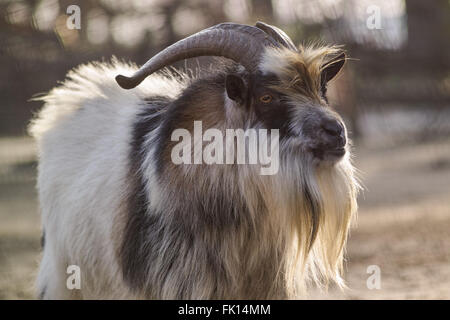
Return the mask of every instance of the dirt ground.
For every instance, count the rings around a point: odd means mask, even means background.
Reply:
[[[356,145],[355,162],[360,171],[360,176],[365,189],[359,200],[360,207],[358,220],[353,228],[349,239],[345,278],[349,289],[343,292],[332,288],[326,293],[313,291],[310,297],[316,299],[450,299],[450,140],[417,144],[399,145],[393,147],[363,147]],[[34,299],[33,287],[40,254],[40,229],[37,200],[34,187],[35,157],[32,142],[28,139],[0,139],[0,299]],[[371,274],[367,273],[368,266],[379,266],[381,289],[369,289],[365,283]]]
[[[345,276],[349,289],[344,292],[332,289],[327,293],[314,293],[311,298],[334,299],[450,299],[450,140],[438,142],[385,148],[366,149],[356,147],[355,163],[360,171],[360,176],[365,189],[359,200],[360,209],[357,222],[352,230],[348,245],[348,253]],[[367,282],[373,271],[368,273],[368,267],[373,265],[378,266],[380,271],[380,289],[368,289]]]

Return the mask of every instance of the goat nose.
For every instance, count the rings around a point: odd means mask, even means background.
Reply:
[[[326,133],[330,136],[338,139],[341,146],[344,146],[346,142],[344,127],[340,122],[340,121],[332,119],[327,119],[322,122],[321,126],[325,133]]]
[[[338,121],[330,119],[329,119],[322,121],[322,129],[328,134],[334,136],[339,136],[342,134],[343,128],[343,127]]]

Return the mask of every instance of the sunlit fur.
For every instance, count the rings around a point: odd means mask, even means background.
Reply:
[[[286,49],[267,48],[260,65],[261,69],[266,72],[272,72],[278,75],[281,83],[273,86],[279,91],[285,93],[296,100],[302,101],[306,98],[318,101],[322,99],[320,91],[321,85],[321,73],[327,66],[327,61],[342,51],[337,47],[313,45],[309,46],[299,46],[299,53]]]
[[[305,291],[308,281],[320,286],[327,286],[331,280],[343,288],[344,283],[341,277],[344,249],[350,224],[357,208],[356,197],[359,186],[355,178],[349,152],[345,155],[344,159],[334,165],[317,164],[309,154],[297,154],[299,149],[295,142],[289,141],[279,149],[282,156],[282,175],[275,177],[275,188],[268,188],[270,192],[279,191],[274,200],[274,212],[281,212],[291,219],[284,225],[291,227],[287,230],[283,230],[279,233],[287,236],[286,246],[285,267],[286,283],[292,296]],[[329,58],[340,52],[339,48],[324,46],[299,46],[299,53],[284,49],[267,49],[260,68],[265,72],[276,74],[282,83],[274,85],[275,90],[285,93],[300,110],[303,103],[322,105],[324,101],[320,91],[321,73]],[[334,113],[330,109],[326,112]],[[306,194],[310,195],[305,199]]]
[[[154,74],[134,90],[124,91],[113,81],[116,74],[130,74],[134,68],[113,60],[113,64],[89,64],[69,73],[69,79],[42,99],[46,105],[30,126],[30,132],[37,140],[39,148],[39,166],[38,185],[43,224],[46,234],[46,243],[38,279],[38,293],[43,298],[178,298],[187,299],[210,298],[298,298],[304,295],[309,284],[325,285],[333,281],[342,286],[341,274],[345,244],[350,223],[356,211],[356,195],[358,187],[348,153],[337,164],[319,163],[292,141],[283,141],[280,147],[280,172],[272,176],[261,176],[256,165],[188,165],[174,166],[167,157],[173,144],[168,143],[162,153],[157,153],[155,145],[161,134],[159,126],[146,134],[143,143],[142,162],[131,177],[129,156],[133,125],[143,111],[151,106],[143,102],[150,96],[162,96],[175,100],[192,81],[185,75],[175,78],[165,73]],[[282,80],[276,89],[289,94],[293,103],[323,102],[319,94],[320,69],[328,55],[335,53],[335,48],[302,48],[299,54],[284,50],[267,50],[261,65],[262,70],[276,73]],[[126,276],[121,260],[127,253],[126,234],[130,224],[129,199],[136,196],[131,188],[137,176],[144,182],[147,218],[156,220],[162,233],[154,243],[144,239],[143,248],[155,247],[158,253],[134,258],[144,260],[143,274],[131,268]],[[247,128],[251,121],[244,121],[234,103],[222,91],[220,95],[202,96],[197,105],[188,106],[190,113],[179,126],[191,129],[192,120],[202,120],[205,128]],[[80,266],[83,278],[81,290],[71,291],[66,290],[66,266],[73,264]],[[205,209],[216,208],[218,199],[227,199],[228,216]],[[164,168],[160,177],[154,160],[163,158]],[[189,208],[203,207],[210,216],[201,216]]]

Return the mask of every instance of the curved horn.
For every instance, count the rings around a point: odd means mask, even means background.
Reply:
[[[117,82],[123,89],[130,89],[135,87],[143,81],[146,77],[164,67],[180,60],[201,56],[222,56],[233,60],[241,64],[250,71],[255,71],[258,65],[261,54],[266,46],[272,46],[279,47],[278,43],[261,29],[250,26],[232,23],[222,23],[199,32],[177,42],[160,52],[149,60],[136,72],[130,77],[119,75],[115,77]]]
[[[272,38],[280,44],[289,49],[297,52],[298,50],[289,36],[282,30],[274,26],[265,23],[260,21],[259,21],[254,25],[258,28],[262,30],[272,37]]]

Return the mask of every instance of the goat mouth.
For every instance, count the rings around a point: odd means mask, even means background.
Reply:
[[[312,150],[313,156],[319,160],[324,161],[336,162],[342,158],[343,158],[346,153],[347,152],[345,147],[337,147],[332,149],[328,148],[317,148]]]
[[[327,151],[328,154],[333,155],[339,157],[341,157],[345,155],[346,151],[345,147],[340,147],[330,150]]]

